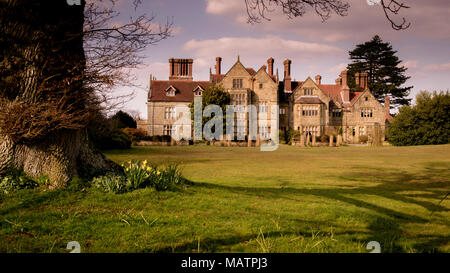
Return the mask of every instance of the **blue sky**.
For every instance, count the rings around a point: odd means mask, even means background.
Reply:
[[[146,102],[149,73],[161,80],[168,80],[168,58],[194,58],[193,70],[194,80],[208,80],[210,66],[214,71],[215,57],[222,56],[222,71],[226,71],[235,63],[238,54],[242,63],[247,67],[259,68],[264,65],[269,57],[273,57],[281,76],[283,71],[282,61],[288,58],[292,60],[292,75],[297,81],[320,74],[323,82],[332,84],[349,61],[347,52],[353,49],[355,45],[369,40],[377,33],[383,40],[390,43],[405,66],[409,68],[407,73],[411,78],[406,85],[414,86],[411,97],[421,90],[448,90],[450,86],[450,0],[404,0],[411,8],[400,14],[411,22],[411,27],[403,31],[392,30],[380,7],[368,5],[366,0],[347,0],[351,6],[348,15],[344,17],[334,15],[324,23],[311,9],[302,17],[289,20],[277,10],[269,14],[271,21],[264,21],[259,24],[247,24],[244,0],[143,0],[143,3],[135,13],[131,0],[122,0],[118,7],[124,17],[141,14],[156,15],[155,23],[164,23],[168,18],[173,20],[173,36],[145,50],[145,63],[133,72],[140,88],[117,87],[114,92],[120,95],[134,89],[135,97],[122,107],[125,110],[139,111],[141,118],[146,119]]]

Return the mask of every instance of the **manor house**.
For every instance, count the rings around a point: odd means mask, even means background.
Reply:
[[[175,106],[181,104],[189,106],[196,96],[202,96],[202,92],[211,85],[221,84],[226,91],[231,95],[233,105],[255,105],[258,113],[271,113],[271,107],[279,105],[279,128],[271,128],[270,114],[263,115],[269,122],[257,127],[258,133],[262,138],[267,138],[273,130],[297,130],[306,135],[318,136],[334,134],[342,134],[344,143],[359,143],[360,136],[367,135],[369,139],[377,137],[384,141],[386,123],[392,118],[389,113],[390,106],[389,97],[385,98],[384,106],[378,102],[368,88],[368,78],[366,73],[355,73],[356,86],[355,90],[349,90],[347,70],[342,71],[334,84],[322,84],[320,75],[315,76],[314,80],[309,77],[302,81],[292,81],[291,68],[292,61],[288,59],[283,62],[284,68],[283,79],[279,79],[278,71],[274,75],[274,58],[268,58],[267,65],[263,65],[258,69],[245,67],[238,58],[236,62],[226,73],[222,73],[221,63],[223,58],[217,56],[214,75],[211,70],[209,81],[194,81],[192,75],[193,59],[169,59],[169,80],[157,80],[151,76],[148,98],[148,119],[139,122],[139,127],[144,129],[148,135],[172,135],[174,128],[173,124],[178,119],[175,115]],[[235,120],[235,132],[248,132],[248,118]]]

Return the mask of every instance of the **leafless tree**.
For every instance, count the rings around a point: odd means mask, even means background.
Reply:
[[[334,13],[340,16],[346,16],[350,6],[348,2],[343,0],[245,0],[249,23],[260,23],[262,19],[271,21],[267,14],[272,12],[277,8],[281,8],[282,12],[289,18],[300,17],[306,13],[308,8],[313,9],[320,18],[325,22]],[[391,24],[392,28],[396,30],[400,30],[408,28],[411,25],[403,17],[401,22],[397,23],[393,17],[397,16],[401,10],[410,8],[402,2],[397,0],[380,0],[379,4],[382,8],[387,19]]]

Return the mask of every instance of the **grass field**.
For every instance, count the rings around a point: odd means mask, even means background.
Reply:
[[[450,201],[442,198],[450,191],[450,144],[442,146],[306,148],[282,146],[275,152],[260,152],[258,148],[237,148],[204,146],[164,147],[137,147],[127,151],[108,151],[106,155],[118,163],[132,159],[146,159],[152,163],[163,164],[178,162],[182,164],[184,176],[195,184],[175,191],[157,192],[151,189],[144,189],[124,194],[107,194],[88,187],[81,190],[70,189],[53,191],[27,190],[1,197],[0,212],[0,252],[67,252],[66,246],[69,241],[78,241],[81,245],[81,252],[368,252],[365,247],[369,241],[379,241],[382,252],[450,252]]]

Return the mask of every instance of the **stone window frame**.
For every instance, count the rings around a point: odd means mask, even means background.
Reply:
[[[314,93],[314,88],[305,88],[303,89],[304,91],[304,95],[307,96],[312,96]]]
[[[243,79],[241,78],[234,78],[232,82],[233,86],[232,88],[235,89],[242,89],[243,87]]]
[[[165,107],[164,116],[165,119],[168,120],[174,119],[176,118],[175,107],[171,106],[169,107]]]
[[[173,130],[173,126],[171,125],[165,124],[167,125],[163,125],[163,135],[165,135],[172,136]]]
[[[373,109],[371,108],[361,108],[361,118],[373,118]]]

